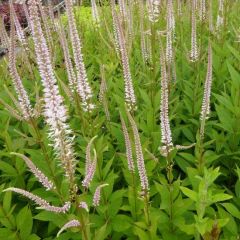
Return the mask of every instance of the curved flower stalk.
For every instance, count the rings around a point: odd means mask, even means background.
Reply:
[[[219,0],[218,3],[219,1],[218,15],[217,17],[216,30],[219,31],[224,22],[224,17],[223,19],[224,13],[224,0]]]
[[[202,140],[204,137],[205,127],[205,123],[209,116],[210,112],[210,101],[212,82],[212,50],[211,45],[209,42],[208,51],[208,62],[207,73],[204,88],[204,94],[202,104],[202,108],[200,116],[201,123],[200,130],[200,134]]]
[[[123,68],[124,81],[125,87],[125,101],[130,111],[135,110],[136,108],[136,100],[134,92],[133,84],[130,69],[128,55],[126,48],[126,44],[123,32],[122,27],[120,23],[119,19],[116,13],[116,24],[118,37],[119,47],[120,45],[121,60]]]
[[[88,212],[89,212],[89,209],[87,203],[83,201],[82,200],[79,204],[79,208],[83,208],[84,209]]]
[[[61,228],[57,234],[57,237],[59,237],[62,232],[70,228],[76,227],[80,227],[81,225],[79,221],[74,219],[75,220],[72,220],[68,222]]]
[[[127,110],[127,115],[132,128],[133,132],[135,147],[137,162],[137,166],[140,179],[142,194],[146,196],[148,193],[149,188],[149,184],[146,172],[144,160],[142,148],[140,138],[138,131],[137,126],[134,120],[128,111]]]
[[[29,97],[22,83],[22,81],[18,73],[16,66],[15,45],[15,29],[13,19],[14,19],[13,6],[14,5],[10,4],[11,12],[11,29],[10,38],[9,59],[9,70],[13,83],[16,92],[18,97],[18,106],[20,107],[19,111],[21,116],[24,120],[29,121],[34,115],[33,110],[31,106]]]
[[[82,186],[86,188],[89,188],[91,182],[94,176],[96,169],[97,159],[97,155],[95,149],[94,150],[94,157],[92,161],[91,154],[91,147],[93,143],[93,142],[97,137],[98,136],[94,136],[89,142],[86,149],[86,156],[85,173],[85,177],[83,181],[82,182]]]
[[[94,150],[94,158],[95,159],[91,160],[92,159],[86,160],[86,171],[84,180],[82,182],[82,186],[86,188],[89,188],[91,182],[94,176],[96,169],[97,159],[97,155],[95,149]]]
[[[99,206],[100,202],[101,194],[101,189],[104,187],[110,185],[108,184],[101,184],[103,185],[99,185],[96,189],[93,197],[93,206],[95,207]]]
[[[58,207],[50,205],[47,201],[29,192],[22,189],[10,187],[10,188],[5,189],[4,192],[8,191],[12,191],[13,192],[18,193],[28,198],[34,202],[36,202],[34,203],[40,206],[38,207],[36,208],[38,209],[43,209],[50,212],[61,213],[65,213],[69,210],[71,206],[70,202],[66,202],[62,207]]]
[[[92,91],[90,86],[88,82],[87,75],[83,59],[82,50],[82,45],[78,34],[76,22],[74,17],[73,8],[73,4],[72,0],[65,0],[66,10],[67,15],[68,19],[68,24],[70,33],[71,43],[72,41],[73,55],[75,64],[77,81],[77,91],[79,95],[81,98],[83,109],[85,111],[91,111],[94,107],[94,105],[90,103],[90,99],[92,98]]]
[[[161,4],[160,0],[148,0],[147,3],[149,17],[149,21],[153,23],[157,22],[159,20],[160,12],[160,4]]]
[[[122,125],[122,129],[124,137],[125,143],[126,153],[128,164],[128,168],[130,172],[135,172],[134,162],[133,158],[132,149],[130,138],[128,132],[125,121],[124,120],[120,114],[121,123]]]
[[[45,176],[45,174],[39,170],[29,158],[22,154],[16,153],[10,153],[17,156],[23,159],[26,164],[30,170],[38,180],[46,189],[46,190],[50,190],[55,188],[54,184],[49,180],[47,176]]]
[[[60,43],[62,47],[63,51],[66,68],[68,77],[69,84],[70,90],[74,93],[76,89],[76,77],[73,66],[71,59],[70,54],[66,37],[65,31],[63,27],[61,22],[59,20],[57,27],[59,33]]]
[[[200,0],[199,3],[199,15],[200,21],[205,21],[206,17],[206,0]]]
[[[73,137],[70,137],[71,131],[67,123],[67,112],[63,102],[63,99],[59,92],[59,90],[52,65],[50,55],[45,38],[42,31],[40,19],[38,13],[38,5],[37,0],[29,0],[29,7],[30,21],[36,56],[38,66],[44,91],[44,103],[45,101],[44,110],[45,120],[50,128],[49,133],[49,138],[53,141],[53,145],[55,152],[60,160],[64,169],[70,185],[70,192],[71,196],[74,196],[76,192],[76,187],[74,174],[75,172],[75,159],[72,144]]]
[[[96,2],[95,0],[91,0],[91,7],[92,15],[94,22],[99,23],[100,22],[99,15]]]
[[[192,13],[191,22],[192,27],[191,32],[191,44],[190,59],[192,62],[196,62],[198,60],[199,56],[199,52],[197,44],[197,32],[196,27],[197,29],[196,22],[196,17],[195,13],[196,5],[196,0],[192,0],[192,8],[191,15]]]

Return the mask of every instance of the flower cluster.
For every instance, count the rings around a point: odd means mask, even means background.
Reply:
[[[146,172],[144,160],[141,143],[140,138],[138,131],[137,126],[133,118],[130,114],[131,113],[127,112],[128,118],[131,125],[133,131],[135,147],[137,162],[137,166],[141,184],[141,189],[146,195],[149,189],[149,184]]]
[[[110,184],[101,184],[103,185],[99,185],[96,189],[93,197],[93,206],[95,207],[99,206],[100,203],[101,191],[102,188],[109,185]]]
[[[149,19],[152,23],[153,21],[153,23],[158,21],[160,13],[160,0],[148,0],[147,3],[148,5]]]
[[[13,187],[3,190],[6,191],[10,191],[21,194],[22,195],[30,199],[36,203],[38,205],[39,205],[38,209],[43,209],[47,211],[58,213],[65,213],[69,210],[71,206],[70,202],[66,202],[62,207],[58,207],[50,205],[47,201],[29,192],[22,189],[16,188],[11,188]]]
[[[60,234],[67,229],[74,227],[78,227],[81,226],[80,222],[79,221],[74,219],[75,220],[72,220],[68,222],[61,228],[57,234],[57,236],[58,238]]]
[[[45,120],[49,127],[49,136],[53,142],[53,146],[58,157],[61,161],[70,185],[70,191],[72,195],[76,191],[76,187],[74,181],[75,163],[75,159],[72,144],[73,137],[70,137],[71,131],[67,123],[66,124],[67,116],[67,112],[63,102],[63,99],[59,92],[59,90],[56,79],[54,75],[54,71],[52,66],[51,59],[46,40],[43,34],[41,23],[38,13],[38,0],[29,0],[29,5],[30,23],[36,56],[38,66],[40,74],[43,87],[44,95],[44,110]]]
[[[191,32],[191,44],[190,59],[192,62],[196,62],[198,60],[199,56],[199,52],[197,44],[197,38],[196,21],[196,16],[195,12],[196,6],[196,0],[192,0],[192,8],[191,15],[192,13],[191,22],[192,27]]]
[[[132,149],[130,138],[128,132],[125,122],[121,115],[120,116],[122,127],[125,143],[126,153],[128,164],[128,168],[130,172],[134,172],[135,170],[133,158]]]
[[[34,116],[32,107],[31,106],[29,97],[24,87],[21,79],[18,73],[16,66],[15,47],[15,36],[14,17],[14,10],[12,4],[10,5],[11,13],[11,24],[12,22],[11,29],[10,43],[9,54],[9,70],[13,83],[16,92],[18,97],[18,104],[20,108],[20,112],[23,118],[27,121],[28,121]]]
[[[125,37],[124,36],[122,27],[118,15],[117,17],[117,13],[115,12],[113,21],[115,21],[117,36],[118,44],[120,48],[121,60],[123,68],[124,81],[125,85],[125,99],[126,103],[129,108],[129,110],[135,110],[136,106],[136,100],[133,85],[132,78],[130,70],[128,55],[128,53],[126,47]],[[115,11],[116,10],[114,8],[113,11]]]
[[[82,50],[82,46],[79,35],[78,34],[76,22],[73,11],[73,4],[72,0],[65,0],[66,10],[67,15],[68,19],[68,23],[72,45],[73,51],[73,55],[75,63],[76,74],[77,80],[77,91],[82,101],[83,110],[87,111],[91,111],[94,107],[94,105],[89,102],[92,97],[92,91],[90,86],[88,82],[87,75],[83,59]]]
[[[204,137],[205,123],[206,119],[209,117],[210,111],[210,101],[212,82],[212,50],[211,45],[209,42],[208,53],[208,62],[207,73],[204,88],[204,94],[202,103],[202,107],[200,116],[201,122],[200,133],[202,139]]]

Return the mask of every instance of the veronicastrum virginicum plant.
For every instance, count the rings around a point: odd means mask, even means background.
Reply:
[[[1,41],[9,47],[9,75],[4,60],[1,75],[7,85],[0,93],[1,103],[8,111],[1,110],[0,124],[6,126],[0,136],[4,143],[0,169],[3,173],[1,191],[5,191],[0,209],[1,236],[9,235],[11,239],[120,239],[206,239],[237,239],[239,230],[239,170],[237,166],[239,158],[239,67],[237,63],[240,59],[235,34],[225,32],[226,23],[233,19],[232,25],[236,27],[236,11],[238,4],[235,0],[230,15],[228,1],[174,1],[170,0],[152,1],[133,1],[121,0],[117,5],[115,1],[89,1],[89,8],[75,6],[73,1],[65,0],[66,14],[55,16],[53,5],[47,8],[38,0],[31,0],[23,5],[30,31],[29,38],[22,29],[13,6],[11,4],[11,29],[9,37],[1,24]],[[22,58],[16,50],[17,46],[27,49]],[[7,98],[11,99],[17,107],[12,107]],[[25,219],[28,224],[21,224],[21,219]],[[47,225],[43,226],[41,221],[48,221]],[[36,209],[32,207],[32,201],[37,205]],[[28,206],[22,207],[29,198]]]

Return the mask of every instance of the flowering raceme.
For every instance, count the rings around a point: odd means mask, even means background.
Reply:
[[[37,62],[42,82],[44,94],[44,113],[45,119],[49,127],[49,136],[53,142],[53,146],[58,157],[61,161],[70,185],[70,193],[73,194],[76,192],[75,179],[74,181],[75,164],[75,160],[72,145],[72,137],[70,137],[71,131],[67,123],[66,124],[67,117],[67,113],[66,109],[64,105],[62,96],[60,95],[56,79],[54,75],[54,71],[52,66],[50,54],[47,45],[47,43],[42,31],[40,19],[38,13],[38,2],[35,0],[29,0],[29,6],[30,22]]]
[[[73,51],[73,55],[75,63],[76,74],[77,80],[77,91],[80,97],[82,102],[83,110],[87,111],[91,111],[94,107],[94,106],[91,102],[90,104],[90,100],[92,97],[92,91],[90,86],[88,82],[87,75],[83,59],[82,50],[82,45],[78,34],[77,27],[73,12],[73,4],[72,0],[65,0],[66,10],[67,15],[68,19],[68,23],[72,45]]]

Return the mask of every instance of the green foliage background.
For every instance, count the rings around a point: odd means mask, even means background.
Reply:
[[[138,108],[134,117],[139,129],[150,186],[151,206],[150,210],[151,226],[146,225],[143,212],[143,203],[139,198],[135,207],[131,178],[127,168],[124,141],[118,112],[124,113],[124,85],[121,63],[115,52],[113,43],[111,14],[109,7],[103,7],[101,13],[107,23],[98,28],[92,20],[89,8],[74,9],[83,45],[83,53],[89,79],[94,91],[94,99],[97,104],[96,110],[90,115],[85,114],[79,115],[74,104],[68,97],[67,78],[62,51],[58,44],[52,46],[53,59],[57,78],[69,112],[69,122],[76,136],[75,147],[77,161],[77,178],[80,185],[84,171],[86,145],[93,136],[98,135],[94,146],[96,150],[99,163],[96,175],[90,189],[90,195],[82,197],[91,205],[92,194],[99,183],[107,182],[110,186],[105,188],[101,206],[90,212],[91,232],[91,239],[139,239],[143,240],[154,239],[172,240],[181,238],[185,240],[205,238],[210,240],[215,230],[220,232],[220,240],[238,240],[240,231],[240,113],[240,44],[236,37],[240,32],[239,2],[235,1],[230,4],[226,16],[227,22],[221,30],[218,37],[209,34],[207,24],[198,24],[199,41],[201,52],[200,60],[194,65],[186,59],[190,48],[190,30],[189,13],[176,20],[176,38],[174,42],[176,59],[176,81],[171,85],[170,96],[170,117],[174,144],[187,145],[197,142],[194,148],[173,153],[174,164],[173,169],[174,182],[170,186],[166,177],[166,159],[160,155],[159,149],[161,137],[159,114],[160,98],[160,86],[159,41],[155,42],[156,71],[152,75],[151,66],[143,62],[141,54],[140,37],[137,33],[130,49],[130,66],[137,98]],[[46,240],[55,239],[57,231],[69,220],[73,218],[73,214],[59,215],[35,209],[34,204],[25,198],[9,192],[3,194],[2,190],[11,186],[22,188],[36,194],[57,205],[62,203],[53,193],[44,190],[29,171],[21,159],[9,153],[18,152],[28,155],[35,164],[50,177],[50,172],[38,145],[34,131],[28,125],[13,118],[4,108],[0,106],[0,231],[0,239],[9,240],[15,239],[28,240],[42,239]],[[199,136],[198,131],[200,124],[199,116],[200,112],[207,66],[207,47],[209,36],[211,37],[213,52],[213,84],[211,100],[211,118],[207,121],[204,151],[201,155],[198,143]],[[36,68],[34,54],[30,57],[33,74],[30,73],[25,61],[24,54],[19,53],[18,69],[33,103],[38,95],[43,96],[39,74]],[[9,74],[7,58],[0,60],[0,98],[9,104],[13,105],[6,89],[15,95]],[[97,97],[101,81],[100,66],[104,67],[108,89],[107,100],[111,118],[110,122],[106,121],[106,117]],[[63,173],[50,146],[48,148],[52,161],[52,168],[58,181],[62,182],[61,191],[66,191],[63,179]],[[76,228],[61,234],[59,240],[76,239],[83,239]],[[44,142],[48,145],[46,125],[41,117],[38,123]],[[155,28],[163,30],[166,22],[162,19]],[[214,21],[217,13],[217,1],[214,1]],[[53,38],[57,43],[57,34],[53,32]],[[137,16],[134,23],[138,25]],[[67,19],[63,16],[64,24]]]

